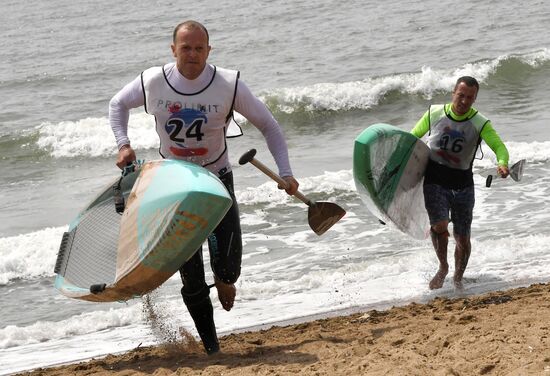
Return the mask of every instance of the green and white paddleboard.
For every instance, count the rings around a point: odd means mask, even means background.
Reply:
[[[353,172],[356,188],[370,212],[382,221],[417,239],[425,239],[429,233],[429,219],[424,205],[423,188],[423,182],[424,174],[429,157],[429,149],[426,144],[412,134],[390,124],[374,124],[363,131],[355,140],[353,160]]]

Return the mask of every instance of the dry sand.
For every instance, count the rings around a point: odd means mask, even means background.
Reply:
[[[264,330],[227,335],[220,339],[222,353],[209,357],[202,353],[201,345],[192,339],[185,344],[180,343],[162,346],[137,348],[126,353],[59,367],[34,370],[29,375],[192,375],[450,375],[550,375],[550,284],[538,284],[528,287],[458,299],[437,298],[426,304],[412,304],[383,311],[376,310]]]

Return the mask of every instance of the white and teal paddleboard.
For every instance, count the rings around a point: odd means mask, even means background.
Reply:
[[[135,171],[115,181],[104,190],[74,219],[62,240],[55,268],[56,277],[55,286],[60,292],[68,297],[92,301],[122,301],[148,293],[159,286],[174,274],[198,249],[221,220],[232,204],[231,198],[222,182],[214,175],[205,169],[192,163],[174,160],[160,160],[145,163]],[[125,199],[124,211],[120,214],[115,208],[115,200],[119,196],[113,188],[117,186]]]
[[[424,205],[423,188],[423,182],[424,174],[429,157],[429,149],[426,144],[412,134],[392,125],[384,124],[374,124],[363,131],[355,140],[353,159],[353,174],[357,190],[370,212],[385,224],[390,224],[406,234],[418,239],[425,239],[429,233],[429,219]]]

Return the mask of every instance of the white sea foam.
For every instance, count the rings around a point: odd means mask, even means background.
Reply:
[[[18,326],[10,325],[0,329],[0,349],[4,349],[12,347],[47,341],[60,339],[72,336],[80,336],[112,328],[125,326],[139,322],[140,316],[139,311],[140,305],[132,305],[132,306],[116,309],[111,309],[107,311],[97,311],[80,314],[59,322],[44,322],[40,321],[36,322],[31,325],[22,327]]]
[[[61,237],[65,227],[48,228],[35,232],[9,237],[0,238],[0,286],[19,279],[30,280],[42,277],[52,276]],[[269,181],[258,186],[241,189],[236,192],[238,202],[242,205],[260,206],[261,210],[255,209],[251,212],[243,212],[243,225],[250,226],[265,224],[273,228],[276,224],[271,215],[274,208],[283,207],[293,207],[301,212],[304,204],[278,189],[274,183]],[[320,175],[300,179],[300,189],[304,194],[328,201],[341,202],[340,195],[355,194],[355,186],[351,170],[342,170],[338,171],[327,171]],[[527,160],[524,175],[529,176],[533,165],[547,162],[550,157],[550,142],[538,142],[507,142],[511,156],[521,157]],[[495,167],[496,163],[493,153],[486,153],[486,157],[481,160],[476,160],[474,166],[476,171]],[[534,181],[524,187],[513,184],[510,189],[525,190],[526,199],[534,195],[529,191],[530,187],[537,192],[546,192],[543,188],[538,190],[537,185],[544,182]],[[347,226],[354,226],[354,219],[361,222],[349,212],[345,221]],[[342,231],[347,231],[347,227],[335,226],[331,233]],[[482,202],[484,193],[480,192],[479,201]],[[244,241],[253,241],[254,235],[250,234],[251,238]],[[286,237],[285,242],[293,239]],[[346,202],[346,208],[352,203]],[[518,160],[513,158],[512,163]]]
[[[378,77],[369,77],[359,81],[337,83],[329,82],[316,84],[308,86],[274,89],[264,93],[259,97],[266,102],[275,97],[279,111],[293,113],[298,110],[315,111],[321,110],[342,111],[353,109],[368,110],[377,105],[389,92],[397,92],[407,95],[420,95],[430,99],[434,94],[442,92],[447,93],[452,89],[457,77],[464,75],[474,76],[483,84],[504,62],[513,58],[535,67],[550,60],[550,53],[548,49],[542,49],[521,55],[505,55],[493,59],[464,64],[463,66],[450,70],[440,70],[425,66],[421,67],[419,72],[402,73]],[[58,123],[44,123],[37,127],[39,137],[36,143],[39,148],[46,151],[53,157],[97,157],[114,155],[116,151],[115,141],[107,118],[86,118],[76,121],[62,121]],[[130,115],[128,134],[135,149],[153,149],[159,146],[158,136],[155,131],[154,118],[142,111]],[[240,114],[235,114],[241,124],[245,120]]]
[[[88,118],[77,121],[63,121],[57,124],[49,123],[44,123],[37,127],[39,134],[37,142],[38,147],[49,152],[54,157],[95,157],[115,155],[117,150],[115,140],[107,118]],[[139,113],[130,115],[128,134],[132,141],[132,146],[136,149],[148,149],[158,147],[159,143],[158,135],[156,134],[153,117],[144,113]]]
[[[19,279],[31,279],[53,275],[57,252],[63,232],[67,230],[64,226],[57,228],[48,228],[34,232],[11,237],[0,238],[0,286],[5,285],[11,281]]]
[[[305,242],[297,234],[297,244],[289,243],[289,247],[300,246],[302,252],[274,262],[248,265],[237,285],[239,292],[235,309],[230,312],[217,315],[217,323],[220,333],[263,324],[274,323],[299,317],[299,313],[316,314],[360,306],[379,308],[415,301],[423,301],[432,297],[434,293],[428,290],[427,281],[437,266],[433,252],[428,242],[413,252],[406,253],[397,258],[391,256],[348,263],[332,263],[326,267],[300,274],[300,268],[310,263],[322,264],[322,258],[344,254],[338,243],[325,247]],[[110,351],[107,344],[123,340],[125,332],[134,331],[133,336],[127,336],[123,345],[119,345],[118,350],[128,350],[139,342],[155,343],[155,337],[143,332],[144,322],[140,314],[141,306],[138,300],[136,304],[116,309],[79,314],[58,322],[37,322],[28,326],[8,326],[0,329],[0,348],[7,350],[5,355],[20,348],[19,353],[39,343],[42,352],[52,352],[50,363],[56,360],[55,348],[65,347],[70,348],[73,342],[87,339],[87,355]],[[474,240],[475,257],[472,257],[467,273],[467,281],[475,280],[473,285],[466,284],[467,291],[474,292],[517,285],[550,278],[550,257],[546,251],[546,245],[550,238],[546,235],[534,235],[518,239],[511,238],[490,240],[481,242]],[[183,314],[184,308],[180,298],[175,294],[167,294],[170,300],[164,302],[163,312],[168,322],[188,328],[192,333],[196,334],[187,316]],[[436,294],[454,295],[450,284]],[[219,308],[219,303],[213,297],[214,305]],[[44,343],[52,342],[52,350]],[[364,253],[372,251],[365,245]],[[61,353],[59,361],[67,357]],[[277,310],[269,308],[276,306]]]
[[[278,102],[277,106],[279,111],[290,113],[302,108],[308,111],[328,110],[335,111],[355,109],[367,110],[378,105],[383,98],[390,92],[397,92],[408,95],[421,95],[430,100],[435,93],[451,91],[458,77],[466,75],[476,77],[480,83],[484,82],[507,60],[514,58],[535,67],[550,60],[550,53],[548,49],[544,49],[521,55],[506,55],[491,59],[466,64],[455,69],[449,70],[434,69],[429,66],[422,66],[420,72],[403,73],[379,77],[368,77],[359,81],[336,83],[329,82],[319,83],[309,86],[283,88],[270,91],[263,94],[262,99],[267,100],[271,97],[275,97]]]
[[[521,55],[511,55],[517,57],[522,61],[534,67],[537,67],[546,62],[550,60],[550,49],[546,48],[542,48],[542,49]]]
[[[298,273],[308,263],[307,259],[329,257],[333,254],[343,255],[337,244],[318,252],[318,246],[312,244],[301,254],[296,253],[282,261],[247,266],[246,272],[238,284],[239,317],[249,309],[260,309],[243,303],[256,301],[258,296],[284,304],[288,304],[295,299],[310,296],[319,297],[329,291],[338,289],[364,297],[353,301],[358,304],[386,301],[388,292],[394,295],[392,299],[408,299],[400,291],[400,287],[404,288],[412,282],[407,276],[420,283],[416,288],[428,292],[422,276],[435,270],[436,264],[430,245],[426,242],[424,246],[396,258],[391,256],[349,263],[334,263],[324,268],[304,273]],[[550,256],[546,251],[546,245],[550,239],[548,235],[531,235],[520,238],[493,239],[481,242],[473,240],[475,255],[471,260],[468,270],[468,278],[479,279],[478,283],[498,276],[508,283],[520,282],[529,279],[550,279]],[[37,322],[28,326],[8,325],[0,330],[0,348],[7,348],[75,336],[80,336],[104,330],[142,323],[141,306],[137,299],[134,304],[124,305],[120,308],[83,313],[58,322]],[[177,297],[163,307],[168,315],[179,315],[182,307],[181,298]],[[317,312],[330,311],[333,307],[321,301],[300,304]],[[241,317],[241,325],[255,325],[255,320],[249,319],[245,320]],[[271,320],[276,321],[282,312],[270,315]],[[279,274],[277,280],[267,277],[271,273]],[[298,236],[296,246],[303,243]],[[223,318],[221,328],[225,327]],[[293,312],[286,312],[290,317]],[[362,252],[370,252],[365,248]],[[386,284],[387,279],[393,281]]]

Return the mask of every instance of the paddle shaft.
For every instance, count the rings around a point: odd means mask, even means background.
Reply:
[[[309,199],[297,190],[293,195],[296,197],[307,205],[308,205],[308,222],[312,230],[318,235],[322,235],[345,215],[346,211],[334,203],[328,202],[316,202]],[[259,161],[255,159],[256,151],[255,149],[250,149],[249,151],[242,155],[238,164],[243,165],[250,162],[251,163],[262,172],[270,177],[282,187],[288,189],[289,185],[286,181]]]
[[[252,158],[248,161],[256,167],[275,181],[284,188],[288,188],[287,182],[277,174],[255,158]],[[301,193],[302,192],[297,191],[294,194],[294,196],[309,206],[314,205],[314,203]]]

